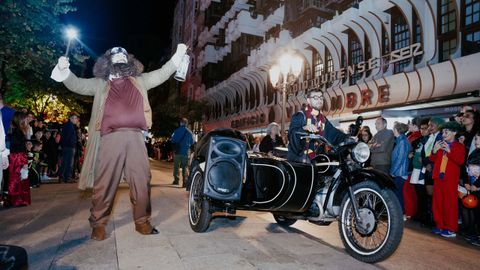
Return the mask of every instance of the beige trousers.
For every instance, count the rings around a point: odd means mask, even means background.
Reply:
[[[121,129],[103,136],[102,135],[97,160],[97,165],[95,169],[95,178],[93,190],[91,213],[89,220],[92,227],[105,226],[111,213],[116,192],[123,172],[130,189],[130,199],[133,206],[133,216],[136,225],[149,224],[151,214],[150,191],[150,184],[151,176],[147,153],[143,136],[141,130],[131,129]]]

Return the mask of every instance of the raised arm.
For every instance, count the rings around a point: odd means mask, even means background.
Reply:
[[[153,88],[161,84],[169,78],[176,70],[179,66],[182,58],[185,54],[187,48],[185,44],[178,44],[176,52],[169,61],[160,68],[156,70],[146,73],[144,73],[138,77],[139,84],[143,84],[146,90]]]
[[[78,94],[83,95],[93,96],[99,89],[103,89],[106,85],[106,83],[103,79],[95,78],[87,79],[79,78],[72,73],[69,68],[69,63],[68,58],[63,56],[59,58],[59,59],[57,64],[52,71],[51,78],[58,82],[63,82],[68,89],[73,92]]]

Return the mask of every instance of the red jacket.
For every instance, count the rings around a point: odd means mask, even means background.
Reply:
[[[452,143],[450,149],[450,153],[445,153],[448,158],[447,166],[446,166],[444,179],[448,179],[455,178],[458,182],[460,175],[460,170],[465,161],[465,149],[464,145],[456,141]],[[439,150],[433,155],[433,151],[429,158],[434,164],[432,176],[433,179],[440,179],[440,170],[442,159],[444,152],[443,150]]]

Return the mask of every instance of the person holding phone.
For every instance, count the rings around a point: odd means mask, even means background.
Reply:
[[[458,187],[461,167],[465,160],[465,147],[456,140],[456,136],[462,129],[461,125],[454,121],[445,123],[442,127],[442,139],[438,141],[434,144],[430,160],[434,163],[432,177],[434,182],[433,191],[433,197],[432,208],[435,226],[432,232],[448,238],[455,237],[458,229],[458,209],[457,205],[458,201]]]

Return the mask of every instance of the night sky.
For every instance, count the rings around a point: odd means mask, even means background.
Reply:
[[[171,30],[172,26],[175,0],[154,1],[138,0],[76,0],[75,4],[79,9],[75,12],[71,12],[65,15],[62,19],[64,23],[73,25],[79,29],[80,35],[80,40],[89,48],[84,48],[84,52],[91,56],[92,62],[98,56],[104,53],[106,50],[116,46],[121,46],[127,49],[128,52],[134,54],[145,66],[147,71],[151,67],[167,60],[170,55],[171,45]]]

